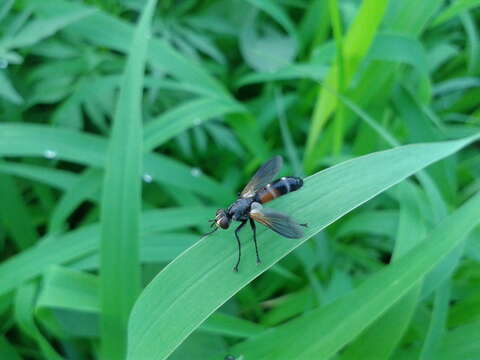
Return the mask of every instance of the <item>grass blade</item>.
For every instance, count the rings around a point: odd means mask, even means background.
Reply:
[[[377,320],[373,323],[351,344],[347,348],[340,359],[347,360],[361,359],[371,357],[377,360],[386,359],[390,359],[392,353],[400,341],[409,324],[411,318],[417,304],[422,284],[418,284],[413,288]],[[413,185],[405,183],[398,189],[400,190],[401,206],[398,233],[392,260],[396,261],[421,242],[425,235],[425,225],[420,212],[419,205],[421,201],[418,193]]]
[[[49,266],[57,264],[65,264],[95,253],[99,250],[99,240],[100,228],[99,224],[93,224],[54,238],[45,243],[41,241],[38,245],[8,259],[0,264],[0,295],[6,294],[26,281],[42,274]],[[145,212],[141,219],[141,235],[143,239],[156,232],[166,232],[193,226],[204,225],[216,208],[194,207],[183,207],[158,210]]]
[[[107,141],[102,137],[72,130],[27,124],[0,124],[0,155],[17,157],[22,156],[31,156],[70,161],[96,167],[103,167],[105,163],[105,157],[107,145]],[[153,181],[167,185],[173,185],[187,189],[203,195],[215,201],[227,201],[232,199],[233,194],[222,185],[203,174],[193,175],[191,169],[183,164],[164,155],[147,153],[144,159],[144,172],[150,175]],[[42,138],[42,142],[38,142],[38,138]]]
[[[154,119],[145,126],[145,130],[144,147],[147,152],[161,145],[170,139],[184,131],[207,120],[232,112],[241,112],[242,108],[236,103],[218,99],[208,98],[197,99],[187,103],[184,103]]]
[[[121,360],[125,358],[128,320],[131,309],[140,291],[139,228],[141,208],[141,177],[143,169],[143,155],[142,98],[144,74],[150,33],[150,25],[157,0],[150,0],[146,5],[134,34],[118,99],[107,158],[101,207],[101,242],[100,287],[102,316],[101,317],[101,358]]]
[[[358,66],[360,61],[366,54],[373,40],[384,14],[388,1],[384,0],[365,0],[362,4],[354,21],[347,33],[343,43],[344,55],[344,72],[343,77],[347,87]],[[313,157],[314,153],[314,149],[321,131],[329,117],[335,109],[338,100],[328,91],[322,89],[319,93],[312,117],[309,134],[307,140],[304,162],[306,172],[310,173],[315,165]],[[325,86],[336,91],[340,88],[337,75],[340,70],[336,62],[332,67],[329,73],[326,77]]]
[[[242,266],[239,275],[231,272],[236,256],[236,248],[231,240],[231,246],[225,246],[225,241],[219,241],[219,238],[228,239],[234,234],[216,234],[198,243],[166,267],[150,284],[144,291],[136,303],[132,313],[129,325],[129,336],[128,359],[164,359],[196,328],[215,310],[244,286],[306,240],[342,216],[371,198],[428,165],[459,150],[477,138],[473,137],[457,141],[410,145],[357,158],[328,169],[306,179],[304,189],[285,198],[278,199],[275,207],[283,208],[286,200],[293,217],[309,224],[306,237],[297,241],[283,241],[267,230],[258,236],[263,260],[263,264],[255,268],[252,242],[244,245]]]
[[[1,222],[6,230],[10,233],[18,251],[23,250],[33,245],[37,239],[37,234],[35,229],[30,220],[29,210],[26,206],[21,193],[16,183],[12,177],[4,174],[0,174],[0,197],[2,200],[0,204],[0,208]]]
[[[480,221],[478,214],[480,207],[480,194],[478,194],[442,222],[419,246],[413,249],[396,263],[391,265],[373,276],[348,295],[338,301],[327,306],[310,312],[288,323],[234,348],[235,352],[250,358],[261,360],[273,359],[280,360],[296,358],[300,360],[315,359],[328,359],[362,331],[367,326],[411,289],[443,258],[459,244]]]

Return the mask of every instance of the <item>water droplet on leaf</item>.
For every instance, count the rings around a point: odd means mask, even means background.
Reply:
[[[147,173],[142,176],[143,181],[147,183],[151,183],[153,181],[153,177],[149,174],[148,175]]]
[[[198,168],[197,169],[196,167],[191,169],[191,175],[195,177],[198,177],[202,175],[202,170]]]
[[[49,159],[53,159],[57,157],[57,152],[53,150],[48,149],[46,150],[45,150],[43,154],[45,158]]]

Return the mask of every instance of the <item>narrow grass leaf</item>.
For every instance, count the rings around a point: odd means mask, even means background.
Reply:
[[[35,341],[45,358],[51,360],[61,360],[63,359],[56,351],[43,335],[35,323],[34,316],[34,308],[36,300],[37,290],[38,287],[36,282],[30,282],[19,287],[16,292],[14,313],[16,320],[23,332],[24,332]]]
[[[211,98],[201,98],[185,103],[166,112],[151,121],[145,126],[144,147],[147,152],[163,144],[170,139],[191,127],[199,125],[211,119],[222,116],[228,113],[246,111],[240,106],[233,102],[228,102],[224,100]]]
[[[480,322],[475,322],[470,324],[459,327],[445,334],[442,340],[441,348],[438,351],[435,358],[440,360],[463,359],[473,359],[477,358],[480,351]]]
[[[79,175],[74,184],[71,185],[65,192],[56,205],[50,218],[48,228],[49,233],[56,233],[62,231],[66,221],[75,209],[85,200],[92,200],[96,202],[99,197],[94,195],[99,194],[103,174],[100,170],[93,168],[86,170],[83,174]]]
[[[37,233],[31,221],[32,214],[30,214],[30,210],[26,205],[19,187],[11,176],[0,173],[0,203],[0,210],[1,222],[4,228],[11,236],[17,250],[20,251],[34,245],[37,240]]]
[[[450,282],[447,278],[438,289],[435,294],[434,304],[432,314],[430,321],[429,327],[425,341],[423,343],[422,350],[419,359],[422,360],[432,360],[437,358],[436,352],[437,353],[443,341],[443,337],[445,333],[447,321],[450,299]]]
[[[141,273],[139,255],[140,242],[141,188],[141,179],[143,168],[143,135],[142,102],[144,74],[149,40],[151,36],[150,24],[155,8],[156,0],[149,0],[145,6],[132,39],[120,92],[117,102],[112,131],[106,162],[105,175],[102,192],[101,212],[100,287],[102,316],[101,317],[101,358],[123,360],[126,352],[127,330],[128,318],[132,307],[140,291]]]
[[[365,211],[354,215],[354,216],[344,220],[340,226],[336,235],[338,237],[342,237],[357,234],[372,234],[376,235],[394,237],[396,229],[397,229],[399,213],[395,210],[373,210],[371,211]]]
[[[53,6],[53,11],[49,11],[49,16],[40,17],[29,22],[17,33],[12,37],[7,40],[4,46],[8,48],[20,48],[30,46],[52,35],[56,32],[77,21],[93,14],[97,10],[85,7],[81,9],[78,7],[72,7],[69,11],[64,9],[62,12],[55,11],[55,6]],[[47,2],[47,7],[52,6],[52,2]]]
[[[52,128],[47,126],[26,124],[0,124],[0,155],[7,156],[30,156],[71,161],[77,163],[102,168],[105,164],[105,157],[107,145],[105,138],[99,136],[61,128]],[[175,160],[160,154],[146,153],[144,160],[144,172],[152,177],[152,181],[167,185],[173,185],[193,191],[215,201],[227,201],[232,199],[233,195],[231,191],[204,174],[192,175],[192,169]],[[37,141],[40,136],[42,142]]]
[[[357,158],[328,169],[306,179],[304,188],[300,191],[277,200],[276,208],[287,207],[293,218],[309,224],[306,236],[302,239],[285,241],[267,230],[258,235],[262,260],[261,266],[254,266],[253,244],[249,242],[243,245],[243,259],[239,274],[230,271],[238,254],[231,233],[218,233],[198,243],[167,266],[146,288],[136,303],[130,319],[129,334],[128,359],[165,359],[196,328],[215,310],[238,291],[256,277],[309,238],[342,216],[378,194],[428,165],[459,150],[477,138],[473,137],[456,141],[410,145]],[[170,328],[168,332],[163,331],[165,327]],[[228,240],[231,246],[225,245]]]
[[[305,78],[306,79],[311,79],[315,81],[319,81],[323,80],[328,70],[328,67],[322,64],[308,63],[299,63],[297,64],[291,64],[273,71],[267,72],[256,72],[248,74],[239,78],[235,85],[238,87],[251,84],[266,82],[286,80],[293,80]]]
[[[164,70],[171,74],[176,78],[188,84],[199,93],[210,96],[231,99],[223,86],[200,66],[180,53],[171,46],[163,39],[152,37],[148,51],[148,61],[159,69]],[[128,45],[132,38],[133,30],[131,25],[106,13],[100,11],[70,26],[73,31],[86,40],[98,46],[105,47],[114,50],[124,52],[128,52]],[[64,6],[71,6],[70,2],[64,2]],[[103,31],[99,32],[98,29],[109,29],[109,31]]]
[[[0,162],[0,172],[7,174],[14,175],[19,177],[48,185],[62,190],[66,190],[72,186],[77,181],[78,175],[75,174],[68,171],[40,166],[20,163]]]
[[[0,264],[0,295],[5,294],[17,287],[25,281],[38,276],[50,266],[54,265],[66,264],[97,252],[100,246],[100,225],[96,224],[85,226],[80,229],[56,236],[47,242],[41,241],[38,245],[9,258]],[[204,225],[216,209],[211,207],[183,207],[149,211],[143,214],[141,220],[141,234],[142,238],[158,232],[169,232],[188,227]]]
[[[428,75],[428,67],[427,54],[421,42],[412,36],[406,34],[390,32],[380,32],[375,39],[367,56],[367,61],[372,60],[378,60],[395,62],[408,64],[415,68],[420,74],[425,76]]]
[[[371,357],[377,360],[390,359],[391,355],[400,341],[408,326],[418,301],[422,284],[417,284],[387,311],[383,314],[355,339],[346,349],[340,358],[343,360],[349,360],[366,358]],[[392,259],[395,262],[406,254],[423,240],[426,231],[424,221],[421,216],[419,206],[421,201],[418,190],[414,185],[407,183],[402,183],[398,187],[401,203],[400,215],[397,238]]]
[[[448,5],[441,13],[437,15],[432,24],[432,26],[437,26],[444,23],[449,20],[458,15],[470,9],[475,7],[480,6],[480,0],[457,0]]]
[[[344,52],[344,62],[345,70],[344,77],[347,87],[359,65],[362,59],[366,54],[372,43],[387,6],[388,1],[384,0],[365,0],[362,4],[350,28],[346,33],[343,46]],[[328,91],[321,89],[318,95],[315,105],[306,146],[306,150],[304,159],[304,163],[307,173],[311,171],[315,165],[313,156],[314,154],[314,149],[321,131],[329,117],[335,109],[337,101],[335,97]],[[336,91],[339,89],[338,78],[338,65],[334,64],[326,77],[325,83],[325,87],[333,89]]]
[[[301,360],[317,358],[322,359],[328,359],[362,331],[367,326],[416,285],[430,269],[458,245],[480,221],[478,214],[480,207],[480,194],[477,194],[432,231],[425,240],[396,262],[373,276],[344,298],[325,307],[314,310],[288,323],[233,348],[234,352],[260,360],[273,359],[279,360],[295,358]]]
[[[0,71],[0,97],[2,97],[7,100],[15,104],[22,104],[24,100],[14,87],[4,71]]]
[[[53,266],[46,272],[43,284],[36,306],[36,314],[41,318],[48,321],[49,313],[57,311],[56,316],[62,327],[61,331],[76,336],[98,336],[98,320],[100,312],[99,281],[95,275],[63,267]],[[216,313],[200,327],[199,331],[215,334],[219,334],[231,337],[245,338],[260,334],[268,328],[227,314]],[[77,326],[68,327],[70,317],[80,318],[89,315],[92,322],[87,330]],[[67,311],[71,316],[61,316]]]

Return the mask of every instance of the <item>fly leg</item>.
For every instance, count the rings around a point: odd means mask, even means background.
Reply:
[[[260,264],[261,262],[259,255],[257,243],[256,234],[256,225],[253,219],[251,217],[250,220],[250,225],[252,229],[253,233],[253,239],[255,247],[257,262],[257,264]]]
[[[232,269],[236,272],[238,272],[238,267],[240,263],[241,257],[241,243],[239,238],[238,233],[241,229],[246,223],[246,221],[244,221],[236,228],[235,232],[235,236],[237,241],[238,247],[238,259],[236,264],[234,268]]]

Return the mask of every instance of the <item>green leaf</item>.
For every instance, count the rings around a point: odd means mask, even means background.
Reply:
[[[342,355],[341,360],[359,359],[371,357],[377,360],[386,359],[390,359],[391,355],[403,336],[408,326],[418,301],[422,284],[419,283],[374,322],[359,336],[350,344]],[[399,196],[401,203],[400,215],[397,238],[393,255],[393,261],[396,262],[422,241],[425,235],[425,225],[420,212],[421,199],[417,190],[413,184],[404,183],[399,186]]]
[[[441,343],[441,347],[436,354],[435,358],[440,360],[461,359],[475,359],[480,352],[480,322],[476,322],[474,323],[459,327],[447,333],[443,338]]]
[[[224,100],[211,98],[195,99],[187,103],[182,103],[181,105],[166,112],[149,122],[145,127],[144,147],[147,151],[156,148],[175,136],[188,129],[216,117],[219,117],[228,113],[246,111],[235,102],[228,102]]]
[[[351,293],[337,301],[325,307],[314,310],[273,330],[233,348],[234,352],[257,359],[276,359],[281,360],[295,358],[300,360],[317,358],[326,359],[332,356],[389,308],[411,289],[443,258],[459,244],[480,221],[478,214],[480,207],[480,194],[477,194],[432,231],[425,240],[396,262],[371,277]]]
[[[344,77],[347,86],[349,84],[359,65],[361,60],[366,54],[372,43],[387,6],[388,1],[384,0],[367,0],[362,3],[354,20],[346,34],[343,43],[344,54],[343,52],[345,72]],[[335,109],[337,101],[336,97],[330,92],[332,88],[336,92],[339,88],[337,74],[339,70],[336,62],[330,69],[325,81],[324,87],[319,91],[311,121],[310,130],[308,134],[304,163],[307,173],[311,171],[315,165],[314,162],[314,151],[319,136],[322,129],[329,117]]]
[[[23,103],[23,99],[16,90],[11,83],[4,70],[0,70],[0,97],[2,97],[11,102],[18,105],[19,104]]]
[[[59,12],[54,3],[50,2],[45,2],[49,13],[44,16],[29,22],[14,36],[6,41],[4,45],[7,48],[18,48],[30,46],[54,34],[63,28],[71,24],[95,13],[95,9],[86,7],[82,9],[77,6],[75,6],[69,9],[63,9]]]
[[[16,348],[9,343],[8,342],[4,336],[0,336],[0,358],[6,360],[22,360],[22,358],[18,352],[17,352]]]
[[[6,230],[12,237],[17,250],[23,250],[33,245],[37,240],[37,234],[35,229],[31,222],[31,214],[24,201],[20,190],[12,177],[4,174],[0,174],[0,197],[2,200],[0,203],[0,210],[1,222]]]
[[[435,297],[432,315],[429,326],[428,332],[425,340],[423,344],[421,353],[419,358],[422,360],[436,359],[436,353],[442,344],[443,336],[445,332],[450,300],[450,282],[448,278],[442,284],[436,292]]]
[[[61,231],[67,219],[71,214],[83,201],[88,200],[96,201],[99,198],[95,196],[99,192],[103,173],[96,169],[87,169],[83,174],[78,176],[74,183],[69,187],[58,202],[50,218],[48,228],[50,233],[55,233]]]
[[[42,241],[36,246],[11,257],[0,264],[0,295],[7,293],[24,282],[39,275],[50,266],[55,264],[59,265],[68,263],[99,251],[99,244],[100,228],[99,224],[93,224],[62,235],[55,236],[47,241]],[[155,232],[167,232],[192,226],[198,226],[206,223],[208,218],[215,212],[215,208],[195,207],[184,207],[149,211],[144,213],[141,219],[141,233],[142,237],[152,236]]]
[[[135,304],[129,323],[129,338],[128,359],[164,359],[196,328],[214,311],[238,291],[256,277],[305,241],[342,216],[378,194],[435,161],[451,154],[472,142],[477,138],[469,138],[456,141],[410,145],[372,154],[348,161],[307,178],[303,189],[277,201],[275,207],[281,209],[288,203],[288,209],[293,218],[309,224],[305,238],[285,241],[267,230],[258,235],[262,260],[261,266],[254,266],[253,246],[250,241],[243,246],[243,260],[239,274],[231,272],[231,268],[235,261],[237,249],[231,238],[233,234],[215,234],[192,247],[170,264],[149,284]],[[188,312],[181,310],[189,308]],[[226,246],[228,239],[230,246]]]
[[[105,156],[107,143],[105,139],[99,136],[67,129],[55,128],[40,125],[20,124],[0,124],[0,155],[7,156],[31,156],[65,160],[96,167],[103,167],[105,163]],[[233,194],[223,186],[207,177],[206,175],[193,173],[190,168],[166,156],[158,154],[145,154],[144,163],[144,173],[150,175],[152,180],[167,185],[173,185],[190,190],[216,201],[228,201],[233,198]],[[40,137],[42,141],[38,141]]]
[[[246,62],[254,69],[258,71],[268,72],[275,71],[290,64],[294,59],[296,52],[296,42],[294,38],[284,35],[268,25],[264,25],[264,34],[261,35],[258,29],[258,12],[251,9],[245,15],[243,26],[240,37],[240,47],[241,53]]]
[[[480,6],[480,0],[455,0],[445,9],[439,14],[437,15],[432,24],[432,26],[437,26],[466,11],[477,6]]]
[[[156,38],[152,38],[148,50],[148,61],[161,70],[166,71],[183,82],[189,84],[200,94],[227,99],[231,99],[230,95],[226,92],[224,88],[217,80],[212,77],[200,66],[191,60],[182,55],[167,43],[164,39]],[[102,12],[98,12],[74,24],[70,28],[78,35],[95,45],[127,53],[133,31],[131,25],[126,22]],[[64,2],[65,6],[71,6],[71,3]],[[98,31],[98,29],[108,29],[108,31]]]
[[[27,164],[17,163],[0,162],[0,172],[25,178],[33,181],[47,184],[60,189],[65,190],[72,186],[77,180],[77,175],[64,170],[62,170]]]
[[[265,82],[285,80],[292,80],[305,78],[317,81],[321,81],[327,72],[327,68],[324,64],[306,63],[304,64],[300,63],[298,64],[291,64],[273,71],[263,72],[257,72],[245,75],[239,79],[236,83],[238,87],[251,84]]]
[[[37,283],[31,282],[21,286],[16,292],[15,303],[15,316],[16,320],[23,332],[24,332],[35,341],[41,350],[45,358],[51,360],[61,360],[62,358],[56,351],[52,345],[47,341],[35,323],[34,318],[34,308],[36,299]]]
[[[101,206],[100,290],[101,298],[101,358],[123,360],[126,354],[128,317],[141,288],[141,272],[139,254],[140,245],[141,185],[141,177],[143,169],[143,138],[142,101],[144,76],[149,40],[151,36],[150,26],[156,5],[156,0],[149,0],[145,6],[133,36],[117,102],[106,161]]]
[[[365,233],[379,235],[390,236],[395,234],[395,230],[398,222],[398,211],[384,210],[376,210],[372,211],[363,211],[348,219],[343,222],[336,235],[338,237],[348,236],[348,235]]]
[[[421,75],[428,75],[428,69],[427,54],[420,41],[414,38],[413,36],[399,33],[380,32],[376,37],[368,54],[367,61],[376,60],[388,61],[408,64],[414,67]]]
[[[46,272],[42,288],[36,306],[36,314],[47,324],[52,323],[49,317],[52,312],[58,323],[61,327],[60,335],[77,336],[98,336],[98,321],[100,312],[99,279],[94,275],[63,267],[53,266]],[[202,325],[200,331],[215,334],[221,334],[226,336],[243,338],[258,335],[264,331],[266,327],[229,315],[217,313]],[[72,317],[81,323],[77,325],[71,321]]]

